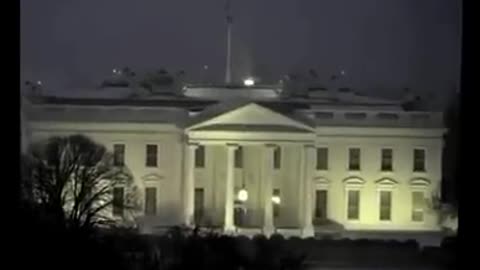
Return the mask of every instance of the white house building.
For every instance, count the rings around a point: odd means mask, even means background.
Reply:
[[[399,102],[359,95],[348,89],[332,90],[314,89],[301,96],[283,96],[281,86],[257,86],[245,87],[196,85],[185,87],[182,95],[152,94],[137,89],[113,88],[72,92],[61,97],[45,96],[32,99],[24,106],[23,140],[32,142],[54,136],[83,134],[106,146],[114,153],[115,161],[128,167],[142,195],[142,211],[135,214],[143,232],[154,232],[158,227],[183,224],[216,227],[232,233],[280,233],[307,237],[331,228],[341,230],[398,231],[439,231],[438,216],[431,208],[433,197],[439,193],[441,177],[441,159],[444,130],[441,113],[403,110]],[[114,191],[116,198],[123,196],[122,186]],[[113,209],[111,214],[122,215],[122,211]]]

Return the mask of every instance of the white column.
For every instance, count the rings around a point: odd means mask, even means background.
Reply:
[[[299,195],[298,198],[298,221],[299,227],[303,230],[304,221],[305,209],[304,210],[305,202],[305,185],[304,181],[305,177],[305,157],[306,157],[304,149],[304,145],[303,144],[298,147],[298,160],[299,164],[298,171],[298,189],[297,191]]]
[[[195,150],[197,149],[198,145],[193,144],[189,144],[185,146],[184,157],[185,155],[184,168],[184,200],[185,206],[184,204],[185,216],[185,225],[192,226],[194,222],[194,200],[195,178]]]
[[[261,181],[263,182],[263,187],[264,209],[264,216],[263,233],[268,236],[274,233],[273,214],[272,193],[273,195],[273,159],[274,151],[277,146],[273,145],[266,145],[263,152],[263,172]]]
[[[235,151],[238,147],[238,145],[231,144],[227,144],[227,160],[226,181],[225,209],[224,232],[231,232],[235,231],[234,220],[234,155]]]
[[[304,219],[302,233],[302,237],[314,237],[314,230],[312,221],[313,213],[313,202],[312,198],[313,192],[313,171],[316,157],[315,156],[315,147],[312,145],[305,145],[304,148],[304,165],[305,170],[304,175],[304,199],[305,197],[304,206]]]

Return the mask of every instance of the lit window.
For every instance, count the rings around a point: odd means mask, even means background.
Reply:
[[[113,198],[112,202],[113,208],[113,215],[116,216],[123,216],[124,202],[124,188],[122,187],[115,187],[113,190]]]
[[[202,145],[199,145],[195,151],[195,167],[198,168],[204,168],[205,166],[205,147]]]
[[[423,149],[414,149],[414,158],[413,171],[416,172],[424,172],[426,171],[425,166],[425,150]]]
[[[234,160],[235,168],[243,168],[243,149],[240,145],[235,151],[235,153]]]
[[[424,219],[424,205],[425,201],[424,192],[420,191],[416,191],[412,192],[412,221],[418,222],[422,222]]]
[[[276,147],[274,151],[274,157],[273,161],[274,169],[280,169],[281,165],[281,149],[280,147]]]
[[[360,195],[360,191],[358,190],[349,190],[347,196],[347,219],[350,220],[358,220],[359,218],[359,211]]]
[[[392,192],[390,191],[380,191],[380,202],[379,200],[380,208],[380,220],[383,221],[387,221],[391,220],[391,214],[392,196]]]
[[[114,156],[113,165],[116,166],[120,166],[118,167],[124,166],[125,162],[125,145],[123,144],[115,144],[114,147]]]
[[[351,170],[360,170],[360,149],[358,148],[350,148],[349,151],[349,160],[348,169]]]
[[[278,189],[274,189],[273,192],[272,200],[273,206],[273,217],[276,218],[279,216],[280,212],[280,203],[281,205],[280,196],[280,190]]]
[[[158,149],[157,145],[150,145],[150,144],[146,146],[146,166],[149,167],[157,167],[157,163]]]
[[[316,169],[319,170],[327,170],[328,168],[328,148],[317,148],[317,160]]]
[[[148,216],[156,215],[157,209],[157,189],[154,187],[147,187],[145,190],[145,214]]]
[[[381,171],[392,171],[393,169],[393,150],[391,149],[382,149],[381,152]]]

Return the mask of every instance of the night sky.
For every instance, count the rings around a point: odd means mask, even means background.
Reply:
[[[265,82],[278,81],[285,73],[306,71],[315,68],[320,77],[325,79],[342,69],[347,72],[342,84],[369,92],[385,95],[406,87],[425,93],[432,92],[441,97],[452,91],[459,80],[460,36],[460,1],[449,0],[232,0],[234,27],[233,32],[234,76],[237,80],[247,75],[257,75]],[[71,91],[76,88],[97,86],[116,67],[128,66],[140,73],[147,70],[164,68],[170,71],[185,70],[190,81],[207,80],[221,81],[224,76],[225,58],[225,0],[21,0],[21,68],[22,80],[42,80],[46,89],[52,92]],[[207,72],[202,68],[208,64]]]

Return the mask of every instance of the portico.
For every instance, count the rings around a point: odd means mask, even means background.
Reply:
[[[265,120],[265,124],[261,123],[250,124],[238,123],[239,118],[235,121],[210,123],[206,122],[186,129],[185,164],[184,172],[185,224],[194,225],[194,208],[204,207],[205,216],[210,219],[210,225],[219,226],[227,233],[238,233],[253,231],[267,235],[277,232],[287,231],[304,237],[313,236],[314,232],[312,222],[312,185],[315,160],[315,134],[309,126],[282,116],[283,121],[272,125],[272,119]],[[244,212],[241,224],[235,223],[235,210],[241,208]],[[239,190],[247,194],[248,199],[238,200]],[[195,199],[195,189],[202,190],[202,199]],[[195,159],[202,159],[203,167],[195,166]],[[201,206],[195,206],[195,201],[205,203]],[[279,116],[271,112],[275,118]],[[200,157],[195,155],[205,155]]]

